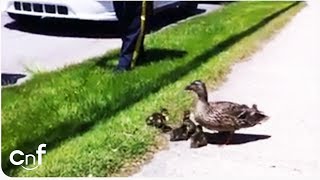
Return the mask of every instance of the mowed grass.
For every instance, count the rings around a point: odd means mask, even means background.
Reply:
[[[230,49],[234,44],[250,35],[281,13],[283,9],[293,4],[292,2],[243,2],[232,4],[215,13],[188,21],[149,36],[146,43],[150,51],[149,57],[151,62],[137,68],[131,72],[115,76],[110,73],[109,66],[115,62],[116,58],[115,53],[64,69],[58,72],[37,74],[34,79],[22,86],[2,90],[2,148],[3,156],[2,164],[6,164],[8,155],[13,149],[21,149],[27,151],[32,151],[41,143],[47,143],[51,149],[48,154],[44,157],[42,166],[34,171],[26,171],[22,169],[8,170],[7,174],[22,176],[87,176],[91,174],[95,176],[101,176],[110,175],[118,170],[127,161],[145,153],[154,143],[155,131],[145,126],[144,121],[146,115],[162,106],[168,106],[174,117],[178,117],[181,110],[190,106],[192,99],[182,91],[183,87],[192,80],[198,78],[219,80],[235,58],[244,56],[261,40],[258,35],[254,40],[241,44],[233,53]],[[59,143],[55,143],[64,138],[69,138]]]

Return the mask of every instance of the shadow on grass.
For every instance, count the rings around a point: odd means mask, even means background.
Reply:
[[[149,65],[150,63],[154,63],[163,60],[170,60],[184,57],[187,53],[188,52],[179,50],[171,49],[162,49],[154,48],[152,49],[147,49],[143,58],[139,61],[137,61],[136,65],[141,66],[145,65]],[[114,68],[114,65],[110,63],[113,63],[107,60],[118,58],[118,54],[115,56],[113,56],[107,59],[99,59],[96,63],[96,65],[102,68],[106,68],[110,69]]]
[[[271,137],[272,136],[267,135],[249,134],[247,134],[235,133],[232,138],[229,144],[229,145],[233,145],[242,144],[255,141],[267,139]],[[228,137],[228,135],[216,133],[209,133],[205,132],[205,135],[209,144],[214,144],[223,145],[226,141]]]
[[[154,93],[165,86],[175,82],[183,76],[189,73],[192,69],[196,69],[198,67],[202,64],[206,62],[211,58],[218,55],[220,53],[229,49],[233,45],[245,37],[249,36],[260,28],[264,26],[272,20],[281,14],[285,12],[295,5],[299,4],[299,1],[293,4],[263,19],[263,20],[244,31],[240,33],[230,37],[224,41],[213,47],[196,57],[186,64],[154,80],[158,83],[149,83],[145,85],[143,91],[140,89],[132,89],[128,88],[127,92],[122,92],[127,94],[126,98],[118,97],[118,99],[114,99],[114,101],[118,102],[116,106],[109,104],[102,108],[97,105],[92,106],[89,111],[91,115],[90,119],[92,120],[87,123],[78,124],[70,123],[64,123],[57,127],[53,129],[44,136],[45,138],[41,137],[37,139],[20,144],[17,148],[21,150],[26,153],[35,153],[30,149],[36,149],[39,143],[48,143],[47,151],[54,147],[58,146],[61,141],[67,138],[79,135],[83,133],[88,131],[97,121],[105,118],[110,117],[121,110],[127,108],[150,94]],[[5,172],[10,174],[9,170],[15,168],[8,161],[2,160],[2,166]],[[2,158],[8,160],[8,154],[5,155],[3,154]],[[54,134],[59,134],[58,138]]]
[[[151,63],[153,63],[166,59],[170,59],[170,60],[178,58],[180,58],[184,57],[187,53],[186,51],[170,49],[148,49],[150,50],[146,50],[145,57],[139,62],[137,62],[137,65],[147,65]]]
[[[25,74],[21,74],[5,73],[1,73],[1,84],[2,86],[13,85],[17,83],[19,79],[26,77],[26,75]]]

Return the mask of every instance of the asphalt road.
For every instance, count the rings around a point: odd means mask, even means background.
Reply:
[[[29,25],[18,24],[9,17],[5,13],[1,13],[2,53],[1,56],[1,69],[2,73],[15,74],[29,75],[30,71],[46,71],[60,68],[66,65],[80,62],[88,58],[101,55],[112,49],[118,48],[122,45],[118,33],[117,24],[112,22],[96,22],[48,20]],[[209,4],[201,4],[196,12],[187,13],[175,9],[167,10],[155,16],[153,27],[153,32],[181,20],[197,15],[203,14],[218,9],[221,5]]]
[[[273,40],[266,44],[262,50],[251,57],[249,61],[235,65],[226,82],[216,91],[209,93],[209,101],[215,101],[224,100],[242,103],[250,105],[256,103],[258,108],[270,116],[269,120],[263,124],[250,128],[237,131],[230,145],[219,147],[215,142],[214,136],[208,135],[209,145],[198,149],[190,149],[190,141],[170,142],[169,149],[157,153],[151,162],[142,167],[141,171],[134,175],[134,177],[190,177],[209,176],[218,179],[225,179],[247,177],[255,177],[273,179],[272,177],[307,177],[315,179],[320,177],[320,147],[319,143],[320,133],[319,109],[320,105],[320,53],[320,47],[319,43],[320,37],[320,2],[313,1],[293,18],[291,22],[275,36]]]

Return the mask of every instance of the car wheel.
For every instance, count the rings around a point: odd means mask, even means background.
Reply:
[[[19,14],[12,13],[8,13],[9,17],[10,17],[16,21],[20,23],[35,23],[41,19],[40,17],[36,16],[23,15]]]

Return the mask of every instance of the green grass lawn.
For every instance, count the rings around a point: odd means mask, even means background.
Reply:
[[[231,4],[216,12],[205,16],[198,17],[150,35],[146,38],[147,56],[148,62],[125,74],[114,75],[110,72],[117,59],[117,53],[113,52],[103,56],[55,72],[35,74],[34,78],[21,86],[2,89],[2,164],[6,173],[15,176],[87,176],[91,174],[95,176],[108,176],[116,172],[127,162],[141,156],[147,152],[149,148],[155,145],[154,138],[157,134],[155,130],[144,125],[144,120],[147,115],[161,106],[168,107],[172,113],[173,121],[180,116],[182,111],[190,106],[192,102],[191,97],[183,92],[183,87],[195,79],[209,79],[216,83],[226,73],[232,63],[237,59],[248,55],[261,41],[271,34],[273,29],[280,28],[298,9],[299,5],[288,12],[285,12],[294,2],[242,2]],[[26,171],[21,168],[14,169],[8,165],[8,156],[12,150],[19,149],[25,152],[33,152],[40,143],[48,143],[48,153],[44,156],[42,166],[33,171]],[[256,31],[284,12],[288,15],[283,17],[282,21],[250,39]]]

